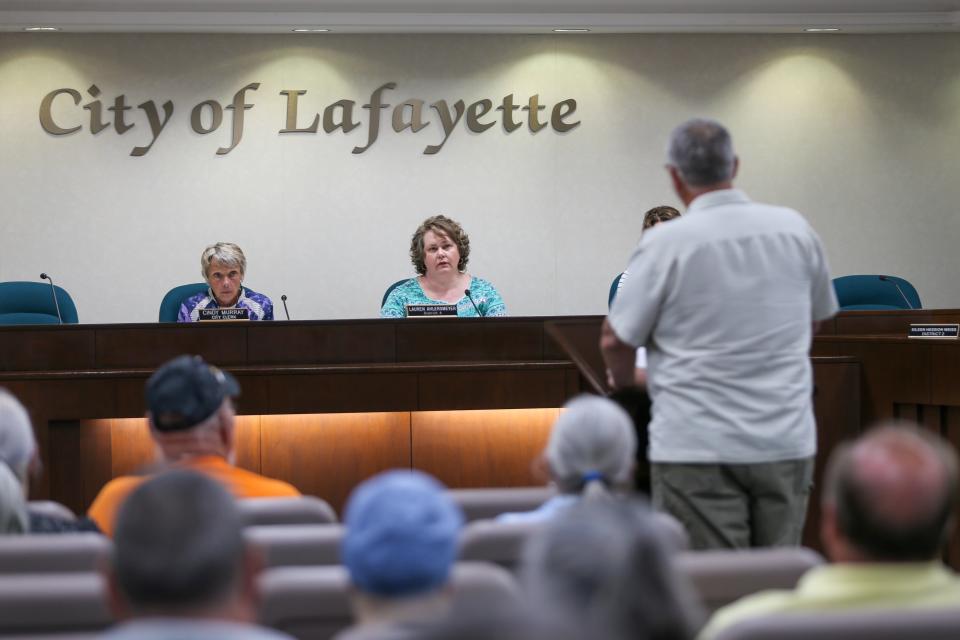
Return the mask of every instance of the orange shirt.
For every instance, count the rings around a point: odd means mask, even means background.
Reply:
[[[202,473],[220,482],[237,498],[278,497],[300,497],[300,493],[296,488],[285,482],[264,477],[258,474],[230,465],[224,458],[213,455],[193,457],[171,466],[176,469],[188,469]],[[122,476],[109,481],[99,493],[88,510],[88,515],[106,535],[112,537],[116,515],[122,503],[148,476]]]

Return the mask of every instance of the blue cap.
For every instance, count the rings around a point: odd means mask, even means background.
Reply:
[[[364,592],[379,596],[394,597],[412,596],[439,588],[446,583],[457,555],[459,533],[463,523],[463,513],[446,492],[444,486],[427,474],[416,471],[391,471],[379,475],[363,483],[353,492],[346,506],[344,522],[346,529],[341,551],[342,558],[355,586]]]

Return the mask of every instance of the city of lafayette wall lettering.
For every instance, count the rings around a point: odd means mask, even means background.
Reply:
[[[416,134],[429,127],[436,143],[424,146],[423,154],[431,155],[439,152],[461,122],[473,133],[482,133],[501,123],[504,133],[509,134],[526,125],[533,134],[549,126],[556,132],[566,133],[580,125],[580,121],[572,119],[577,107],[577,101],[571,97],[550,106],[540,104],[539,93],[520,99],[510,93],[496,103],[490,99],[483,99],[467,104],[461,99],[451,103],[443,99],[427,104],[424,100],[412,98],[393,104],[385,102],[385,92],[396,90],[396,82],[387,82],[373,90],[368,101],[358,107],[355,100],[339,99],[320,110],[303,108],[300,98],[308,93],[302,89],[283,89],[278,93],[286,99],[286,114],[278,134],[315,134],[347,133],[366,123],[366,143],[353,148],[352,154],[362,154],[372,146],[379,138],[382,116],[387,116],[394,132],[400,133],[407,129]],[[174,103],[169,99],[160,104],[152,99],[134,106],[128,105],[124,94],[116,95],[111,106],[104,107],[100,88],[94,84],[85,91],[91,99],[81,106],[85,98],[76,88],[53,89],[42,98],[39,109],[40,126],[53,136],[65,136],[86,130],[93,135],[112,127],[116,135],[124,135],[132,129],[149,129],[149,139],[143,136],[142,145],[132,147],[130,156],[145,156],[167,128],[175,112]],[[227,155],[241,143],[244,131],[244,113],[254,107],[252,93],[260,89],[261,83],[253,82],[238,90],[227,106],[214,99],[202,100],[190,109],[189,126],[194,132],[204,135],[217,131],[223,123],[227,110],[231,128],[230,146],[217,148],[216,155]],[[57,102],[57,119],[52,113]]]

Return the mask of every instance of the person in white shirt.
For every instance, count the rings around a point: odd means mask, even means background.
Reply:
[[[788,545],[800,543],[813,472],[816,436],[812,404],[812,371],[809,355],[814,323],[832,316],[838,308],[821,241],[802,215],[791,209],[756,203],[732,185],[739,165],[728,131],[716,121],[696,119],[679,126],[671,136],[668,169],[675,191],[687,208],[685,216],[644,235],[628,267],[634,276],[626,282],[605,323],[600,344],[615,387],[633,385],[636,347],[647,347],[647,386],[653,403],[649,451],[653,505],[677,517],[687,527],[693,549]]]

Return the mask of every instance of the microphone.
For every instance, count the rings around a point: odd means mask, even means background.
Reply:
[[[473,300],[470,289],[465,289],[464,293],[468,298],[477,312],[478,316],[484,317],[482,313],[474,300]]]
[[[894,285],[906,304],[908,309],[913,310],[914,308],[905,294],[897,282],[888,276],[884,275],[879,275],[879,280],[884,282],[888,282]]]
[[[49,281],[57,315],[60,324],[62,325],[63,321],[56,294],[56,289],[53,282],[52,278],[45,273],[40,274],[41,279]]]
[[[282,301],[287,320],[289,321],[290,320],[290,316],[288,310],[286,302],[287,298],[286,294],[282,294],[281,297],[281,301]]]

